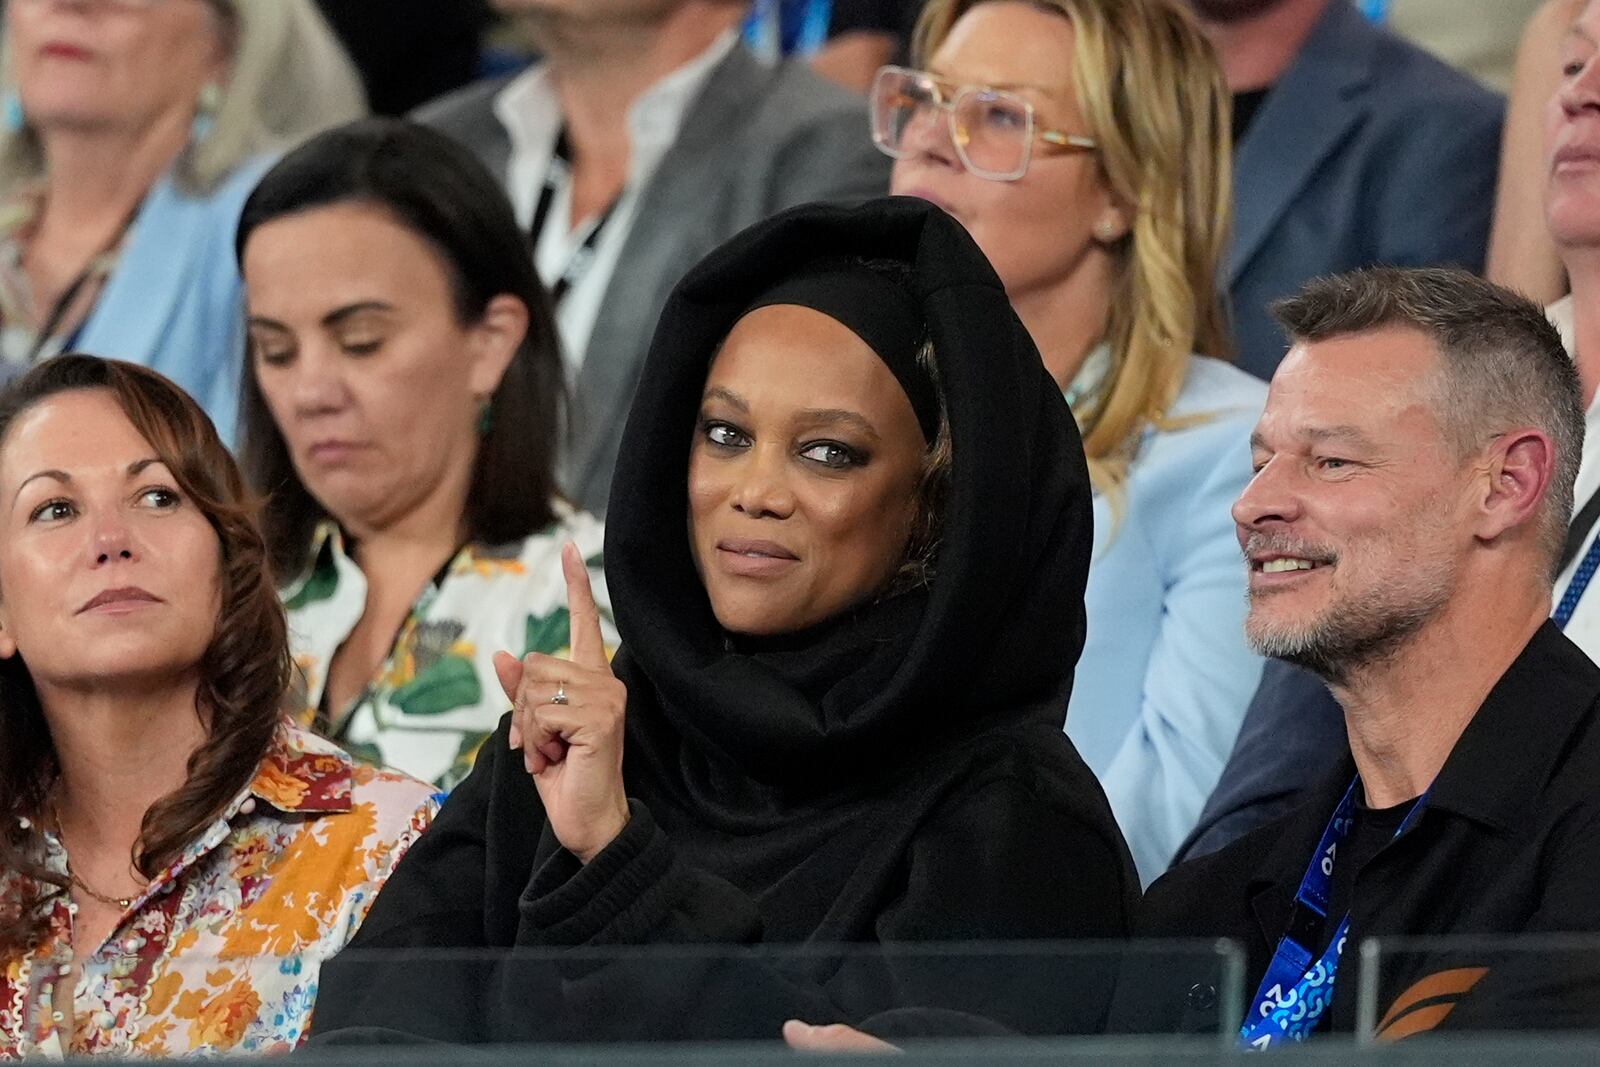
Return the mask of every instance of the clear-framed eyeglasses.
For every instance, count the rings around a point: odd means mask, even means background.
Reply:
[[[997,181],[1017,181],[1026,174],[1037,142],[1059,151],[1094,151],[1098,145],[1091,137],[1038,127],[1033,104],[1015,93],[987,86],[959,86],[926,72],[888,65],[877,72],[870,100],[873,140],[880,150],[898,160],[914,154],[909,144],[919,131],[927,133],[927,124],[937,122],[942,111],[951,141],[963,166],[977,177]]]

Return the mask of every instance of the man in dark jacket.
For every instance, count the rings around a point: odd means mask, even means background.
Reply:
[[[1172,870],[1150,890],[1140,928],[1151,937],[1233,937],[1248,951],[1243,1043],[1260,1048],[1357,1025],[1358,944],[1378,938],[1373,1028],[1388,1038],[1439,1027],[1551,1028],[1600,1022],[1594,976],[1571,966],[1578,957],[1496,949],[1492,944],[1382,948],[1394,938],[1600,931],[1600,896],[1592,888],[1600,850],[1600,671],[1549,619],[1552,580],[1570,512],[1583,431],[1579,383],[1558,337],[1537,306],[1458,271],[1378,269],[1316,282],[1276,309],[1294,344],[1277,373],[1252,445],[1258,475],[1233,510],[1250,572],[1249,638],[1263,653],[1309,668],[1326,680],[1342,708],[1347,736],[1334,756],[1339,766],[1289,814],[1221,851]],[[1124,984],[1123,1018],[1177,1019],[1208,1000],[1178,975],[1139,974]]]
[[[1283,338],[1267,307],[1315,277],[1373,264],[1482,266],[1493,207],[1504,103],[1499,96],[1365,17],[1352,0],[1190,0],[1215,46],[1233,97],[1234,171],[1234,234],[1224,278],[1232,304],[1238,366],[1268,380],[1284,352]]]

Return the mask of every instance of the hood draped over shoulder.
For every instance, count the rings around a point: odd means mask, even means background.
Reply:
[[[962,227],[935,207],[913,198],[890,197],[857,207],[805,206],[754,226],[709,256],[680,282],[663,312],[624,433],[606,524],[606,569],[622,643],[616,670],[630,688],[629,758],[645,759],[695,793],[724,793],[737,782],[811,795],[871,774],[881,782],[885,768],[996,728],[1043,724],[1059,732],[1085,630],[1083,596],[1092,543],[1091,489],[1076,425],[990,265]],[[718,625],[692,559],[687,526],[688,460],[710,362],[739,317],[770,287],[818,260],[840,257],[898,261],[909,266],[945,397],[953,456],[942,533],[930,584],[865,606],[798,635],[758,642],[731,639]]]

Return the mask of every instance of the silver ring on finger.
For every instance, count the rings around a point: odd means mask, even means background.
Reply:
[[[569,704],[569,699],[564,686],[564,682],[559,682],[557,690],[551,698],[550,703],[557,706],[565,706]]]

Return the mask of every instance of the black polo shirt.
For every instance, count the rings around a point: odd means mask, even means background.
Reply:
[[[1361,941],[1371,937],[1600,933],[1600,667],[1547,622],[1498,682],[1451,752],[1416,822],[1356,867],[1350,894],[1351,931],[1326,1029],[1349,1031],[1355,1027]],[[1290,917],[1292,903],[1321,834],[1355,773],[1347,747],[1337,771],[1313,787],[1297,810],[1222,850],[1175,868],[1150,888],[1138,923],[1143,937],[1237,939],[1248,951],[1245,998],[1252,1000]],[[1377,1016],[1382,1036],[1396,1037],[1438,1028],[1556,1029],[1600,1027],[1600,951],[1582,955],[1551,949],[1547,952],[1499,955],[1488,950],[1385,956]],[[1115,1021],[1118,1028],[1215,1029],[1217,1019],[1206,994],[1211,976],[1143,969],[1123,975]]]

